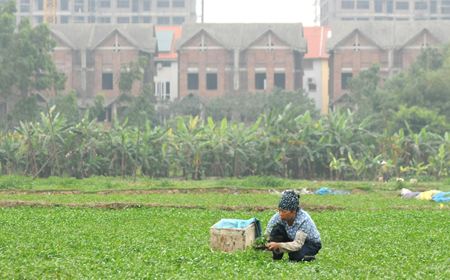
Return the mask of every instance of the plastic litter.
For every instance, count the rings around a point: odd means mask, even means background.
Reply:
[[[434,190],[429,190],[431,191],[426,191],[422,193],[421,198],[421,200],[428,200],[428,201],[432,200],[433,196],[441,192],[442,191]]]
[[[435,194],[432,198],[432,200],[436,202],[450,202],[450,192],[441,192],[437,194]]]
[[[216,228],[223,228],[240,229],[244,229],[253,223],[255,223],[255,236],[256,238],[261,236],[262,234],[262,230],[260,220],[257,218],[252,218],[248,220],[232,219],[221,219],[218,223],[213,226]]]

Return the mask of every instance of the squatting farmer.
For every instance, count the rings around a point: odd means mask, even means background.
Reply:
[[[284,253],[288,253],[290,261],[308,261],[315,260],[315,256],[322,247],[320,235],[313,220],[311,219],[310,215],[299,207],[299,201],[300,195],[292,190],[284,192],[279,202],[278,209],[278,213],[272,217],[268,224],[265,234],[269,236],[270,243],[266,244],[269,251],[273,251],[273,260],[279,260],[283,258]]]

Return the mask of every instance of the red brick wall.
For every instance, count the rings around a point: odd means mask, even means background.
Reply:
[[[330,58],[330,80],[330,101],[334,101],[346,92],[350,91],[347,89],[342,89],[342,85],[341,76],[343,72],[351,72],[354,77],[358,75],[360,71],[371,67],[375,63],[379,63],[381,70],[381,75],[388,78],[389,58],[389,50],[379,48],[368,40],[361,34],[358,35],[358,41],[361,47],[367,46],[376,47],[376,49],[361,49],[357,51],[353,49],[337,49],[342,46],[349,47],[353,47],[355,43],[355,34],[345,41],[341,42],[333,52]],[[422,34],[414,40],[407,44],[402,49],[393,51],[393,68],[399,68],[404,71],[408,69],[410,65],[420,52],[420,47],[424,40]],[[431,45],[439,44],[431,35],[427,34],[427,43]],[[342,71],[342,68],[351,68],[351,71]],[[408,47],[414,47],[414,49],[408,49]]]
[[[114,33],[108,38],[93,51],[86,50],[86,91],[82,90],[81,61],[81,52],[77,50],[66,49],[60,50],[56,49],[53,54],[55,64],[59,71],[67,76],[67,80],[65,89],[62,93],[66,93],[74,88],[79,96],[94,97],[101,92],[106,97],[114,97],[120,94],[118,83],[120,75],[121,67],[128,65],[131,61],[138,62],[140,55],[147,55],[148,59],[147,68],[145,69],[144,78],[145,82],[153,82],[153,55],[140,53],[139,49],[127,50],[122,49],[117,52],[111,49],[102,50],[97,48],[108,47],[113,47],[116,43],[116,37]],[[102,90],[102,73],[113,73],[113,90]],[[131,94],[135,95],[139,94],[144,82],[144,80],[134,82]],[[118,44],[122,47],[132,47],[134,46],[119,34],[118,39]],[[58,42],[57,47],[69,47],[57,38],[53,38]]]
[[[184,45],[179,54],[179,97],[182,98],[192,92],[206,98],[218,97],[227,94],[235,94],[239,93],[263,91],[255,89],[255,68],[266,68],[266,71],[257,71],[266,74],[267,91],[273,90],[274,86],[274,73],[285,73],[286,81],[285,87],[287,91],[301,88],[302,71],[294,75],[295,65],[295,52],[290,49],[275,49],[268,51],[265,49],[269,39],[268,33],[263,36],[252,44],[249,48],[240,51],[239,58],[239,68],[244,68],[246,71],[239,70],[239,88],[236,92],[234,89],[234,50],[228,50],[204,32],[204,41],[206,47],[213,47],[213,49],[200,50],[199,46],[203,34],[199,33],[191,39],[188,43]],[[218,86],[217,90],[206,90],[206,80],[207,68],[216,68],[218,76]],[[198,68],[199,80],[199,90],[188,90],[187,85],[188,68]],[[271,41],[275,47],[280,46],[290,47],[275,35],[271,33]],[[284,68],[284,71],[275,71],[275,68]],[[255,49],[251,47],[264,47],[264,49]],[[187,47],[196,49],[185,49]],[[300,82],[295,80],[300,78]]]

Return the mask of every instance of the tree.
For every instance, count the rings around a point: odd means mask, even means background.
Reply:
[[[126,100],[128,101],[129,105],[124,111],[121,117],[123,121],[128,118],[127,124],[131,126],[138,126],[138,124],[143,125],[149,120],[152,128],[153,127],[159,124],[159,120],[157,116],[154,104],[151,102],[152,98],[152,89],[151,84],[145,84],[141,93],[137,96],[127,96]]]
[[[140,56],[138,62],[131,61],[129,65],[127,66],[123,66],[121,70],[121,74],[119,78],[119,88],[122,94],[130,94],[133,86],[134,82],[142,79],[142,75],[143,73],[141,69],[141,68],[145,68],[147,63],[147,57],[143,56]]]
[[[30,21],[28,17],[22,19],[18,26],[18,30],[16,33],[14,22],[15,18],[13,14],[16,12],[16,4],[14,0],[9,0],[6,4],[0,7],[0,55],[1,59],[0,64],[0,95],[7,98],[19,90],[24,95],[38,91],[50,90],[55,87],[60,88],[65,81],[65,77],[60,75],[53,61],[51,52],[56,45],[56,41],[50,38],[51,31],[46,24],[41,24],[31,29]]]
[[[49,107],[51,107],[56,106],[55,111],[55,113],[65,114],[68,123],[72,123],[77,122],[79,117],[78,114],[78,110],[77,103],[76,94],[74,90],[71,90],[68,94],[62,95],[61,94],[57,95],[56,95],[50,99],[49,103]]]

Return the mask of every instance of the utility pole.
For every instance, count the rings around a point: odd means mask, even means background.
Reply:
[[[204,23],[204,0],[201,1],[202,8],[201,23]]]

